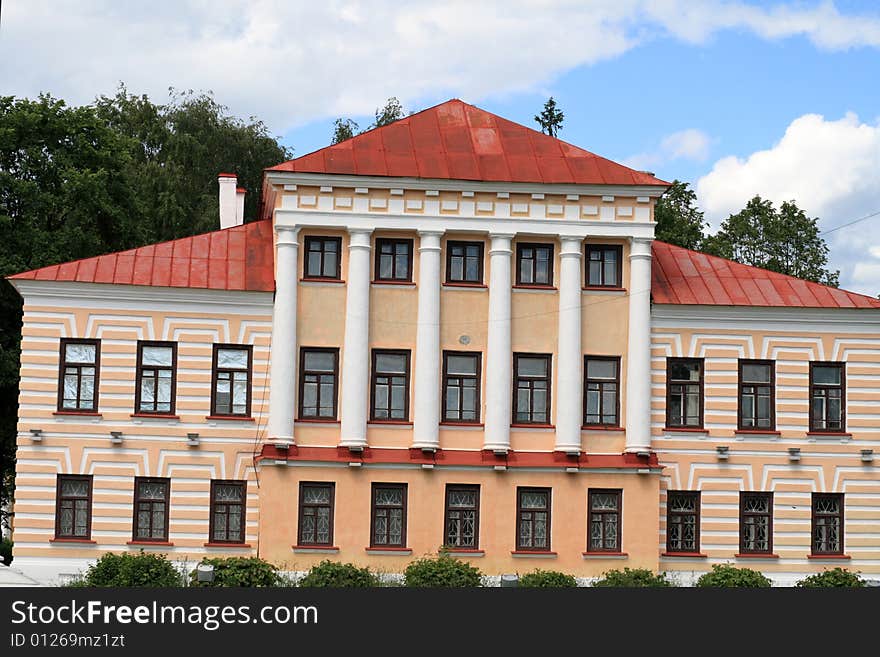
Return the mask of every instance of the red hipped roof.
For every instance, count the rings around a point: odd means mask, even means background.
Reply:
[[[397,121],[268,169],[276,171],[328,174],[551,184],[669,186],[669,184],[647,173],[634,170],[557,139],[508,120],[457,99],[453,99]]]

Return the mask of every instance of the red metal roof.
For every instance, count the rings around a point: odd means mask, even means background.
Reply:
[[[653,241],[652,296],[654,303],[665,304],[833,308],[880,308],[880,300],[867,296],[807,281],[661,242]]]
[[[226,229],[129,250],[46,267],[10,276],[12,280],[66,281],[227,290],[274,291],[274,263],[272,226],[270,221],[258,221]]]
[[[537,131],[515,123],[457,99],[453,99],[397,121],[268,169],[272,171],[504,182],[606,185],[641,185],[666,187],[670,184],[649,174],[634,170]]]

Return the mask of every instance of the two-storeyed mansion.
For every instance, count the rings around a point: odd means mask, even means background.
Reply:
[[[624,566],[671,572],[685,582],[719,562],[758,568],[781,584],[837,564],[869,575],[880,573],[880,472],[875,452],[880,440],[880,301],[653,241],[655,204],[669,183],[454,100],[265,171],[262,217],[245,224],[235,175],[220,174],[220,231],[23,273],[10,278],[24,300],[20,408],[14,517],[15,566],[42,582],[60,581],[107,551],[158,551],[191,563],[207,555],[259,555],[290,571],[303,571],[327,557],[399,574],[412,559],[444,548],[490,575],[553,568],[587,579]]]

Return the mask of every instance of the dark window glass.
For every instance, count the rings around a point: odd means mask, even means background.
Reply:
[[[58,411],[96,411],[98,407],[97,397],[99,374],[100,340],[83,340],[61,339]]]
[[[55,538],[90,539],[92,507],[92,491],[93,479],[91,475],[57,475]]]
[[[669,491],[667,495],[667,552],[699,553],[700,492],[696,491]]]
[[[409,351],[373,350],[373,356],[372,399],[371,420],[395,420],[406,421],[409,416],[409,391],[410,357]]]
[[[213,376],[212,415],[224,416],[250,416],[251,408],[251,386],[252,350],[250,346],[228,345],[215,345],[213,359]]]
[[[739,428],[749,430],[775,430],[774,393],[774,363],[770,361],[739,360]]]
[[[372,491],[372,518],[371,547],[404,547],[406,539],[406,508],[407,486],[403,484],[373,484]]]
[[[842,554],[844,549],[844,494],[822,494],[814,493],[812,497],[812,554]]]
[[[134,504],[134,524],[133,541],[155,541],[164,542],[168,541],[168,525],[170,480],[166,478],[135,477]]]
[[[602,551],[621,552],[621,490],[589,490],[589,551]]]
[[[810,398],[811,402],[810,419],[810,431],[844,432],[845,428],[845,376],[843,363],[821,363],[811,362],[810,367]]]
[[[585,406],[584,425],[589,426],[619,426],[619,400],[620,394],[619,367],[620,359],[616,357],[598,357],[586,356],[585,361],[585,393],[584,398]]]
[[[298,541],[299,545],[314,545],[333,546],[334,483],[300,482],[300,489],[299,532]]]
[[[246,510],[245,502],[246,492],[246,485],[244,481],[234,481],[212,480],[211,485],[211,495],[210,542],[219,543],[243,543],[245,538]]]
[[[701,428],[703,423],[703,359],[668,358],[667,363],[667,427],[686,427]]]
[[[549,488],[517,488],[517,535],[516,546],[517,550],[530,551],[550,551],[550,497],[551,493]]]
[[[303,347],[301,351],[300,364],[300,375],[299,406],[301,419],[324,419],[335,420],[337,416],[338,378],[338,349],[307,348]]]
[[[306,237],[305,244],[304,278],[314,278],[341,279],[341,237]]]
[[[478,423],[480,419],[480,368],[481,354],[477,353],[455,352],[444,352],[443,389],[443,421],[456,422],[469,422]]]
[[[773,498],[772,493],[766,492],[740,492],[740,552],[746,554],[752,553],[767,554],[772,553],[772,532]]]
[[[477,549],[479,545],[479,510],[480,490],[479,486],[447,485],[446,490],[446,518],[444,542],[447,547],[465,549]]]
[[[449,241],[446,246],[447,252],[447,283],[483,283],[483,250],[484,246],[482,242],[457,242]]]
[[[516,284],[523,286],[553,286],[553,244],[518,244],[517,249],[517,269]]]
[[[172,342],[139,342],[138,346],[135,407],[136,413],[159,414],[173,414],[175,409],[176,370],[177,344]]]
[[[514,424],[550,424],[551,364],[551,355],[536,355],[514,354]]]
[[[375,280],[380,281],[412,281],[413,240],[408,239],[376,239],[376,265]]]
[[[586,247],[587,259],[587,285],[593,287],[622,287],[622,250],[620,246],[604,246],[594,245]]]

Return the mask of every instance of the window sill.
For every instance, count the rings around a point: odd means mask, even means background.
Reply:
[[[147,419],[170,420],[174,420],[179,421],[181,417],[175,414],[165,414],[139,413],[130,414],[130,418]]]
[[[845,554],[811,554],[806,556],[810,560],[850,560],[852,556]]]
[[[582,431],[607,431],[624,432],[625,428],[618,426],[614,426],[610,425],[606,426],[602,425],[583,425],[581,428]]]
[[[511,286],[513,290],[529,291],[533,291],[554,292],[559,290],[551,285],[527,285],[519,284]]]
[[[537,550],[533,551],[525,550],[515,550],[511,551],[511,555],[516,558],[527,558],[531,557],[538,558],[557,558],[557,552],[553,551],[541,551]]]
[[[301,545],[295,545],[291,546],[294,553],[311,554],[338,554],[341,548],[334,546],[302,545]]]
[[[332,419],[310,418],[299,418],[295,420],[295,424],[303,423],[304,424],[319,424],[338,425],[342,423],[338,420]]]
[[[810,431],[806,432],[806,437],[817,437],[840,438],[852,438],[852,433],[844,431],[835,432],[831,431]]]
[[[205,542],[203,547],[216,548],[246,549],[251,549],[252,545],[245,543],[223,543]]]
[[[250,416],[240,416],[214,415],[210,415],[205,417],[206,420],[211,421],[232,421],[251,422],[255,422],[254,418]]]
[[[536,423],[514,423],[510,425],[511,428],[522,429],[534,429],[551,430],[555,429],[555,425],[550,424]]]
[[[466,427],[483,428],[484,424],[480,422],[474,422],[452,421],[443,421],[439,423],[440,426],[457,427]]]
[[[174,542],[160,541],[153,541],[135,540],[127,541],[125,545],[132,546],[157,547],[167,547],[174,546]]]
[[[313,277],[304,277],[299,279],[300,284],[324,284],[345,285],[345,281],[341,279],[337,278]]]
[[[446,282],[441,285],[445,288],[458,288],[482,290],[488,290],[488,285],[482,283],[454,282]]]
[[[411,281],[378,280],[371,281],[371,285],[379,287],[388,286],[397,286],[412,287],[416,287],[416,283]]]
[[[367,554],[377,556],[408,556],[412,554],[412,549],[407,547],[368,547],[364,549]]]
[[[589,551],[581,553],[584,559],[601,559],[605,558],[614,559],[628,559],[628,553],[622,552],[614,552],[610,551],[606,552],[598,551]]]
[[[663,432],[674,433],[697,433],[708,434],[709,430],[704,428],[692,427],[663,427]]]
[[[413,426],[413,422],[409,421],[401,420],[371,420],[366,423],[373,426],[378,425],[398,426],[403,427],[409,427]]]
[[[780,555],[773,553],[738,553],[734,555],[735,558],[750,559],[778,559]]]
[[[485,551],[480,549],[449,549],[443,551],[443,554],[448,555],[454,557],[481,557],[485,556]]]
[[[738,429],[734,431],[734,435],[760,435],[777,436],[781,436],[781,431],[770,429],[763,430],[759,429]]]
[[[600,291],[605,292],[626,293],[627,289],[622,287],[616,286],[592,286],[588,285],[586,286],[582,286],[582,291]]]
[[[80,416],[95,417],[102,418],[102,413],[94,411],[76,411],[70,410],[68,411],[56,411],[52,413],[55,416]]]
[[[50,538],[49,543],[68,544],[95,545],[98,543],[95,540],[83,538]]]
[[[663,558],[677,558],[700,559],[707,558],[708,554],[696,552],[691,553],[687,552],[664,552],[659,555]]]

